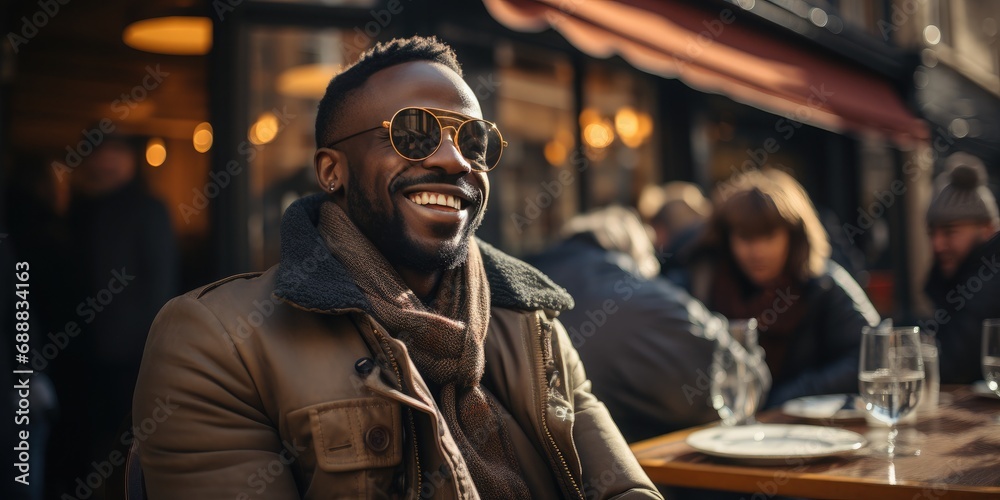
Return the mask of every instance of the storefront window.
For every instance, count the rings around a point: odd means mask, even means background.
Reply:
[[[379,0],[254,0],[255,2],[262,3],[300,4],[331,6],[362,7],[372,7],[379,3]]]
[[[656,141],[653,141],[654,123],[653,116],[656,105],[653,88],[649,81],[634,72],[619,69],[596,63],[588,68],[584,82],[584,108],[578,117],[585,157],[590,162],[589,207],[596,207],[610,204],[633,205],[644,185],[659,182],[660,169],[656,163]]]
[[[356,47],[348,38],[349,32],[335,29],[313,30],[299,27],[289,28],[255,27],[250,32],[249,89],[247,106],[249,121],[245,126],[247,140],[255,146],[256,153],[249,157],[250,185],[248,230],[253,268],[264,269],[278,261],[280,219],[286,207],[300,197],[318,191],[311,160],[315,151],[314,128],[317,106],[330,79],[348,61],[353,61],[364,47]]]
[[[496,57],[499,68],[497,103],[497,123],[509,144],[498,168],[491,175],[497,188],[491,194],[492,210],[498,210],[503,219],[501,234],[503,248],[515,254],[526,254],[542,250],[563,223],[578,210],[578,178],[580,174],[573,165],[572,156],[576,143],[574,123],[573,70],[567,58],[562,54],[546,52],[536,48],[506,45],[498,48]]]

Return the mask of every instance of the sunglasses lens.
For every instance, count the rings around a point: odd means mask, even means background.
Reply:
[[[408,159],[416,161],[427,158],[436,150],[441,140],[441,129],[438,121],[430,112],[415,108],[406,108],[396,114],[392,121],[390,129],[392,143],[400,155]]]
[[[491,123],[483,120],[474,120],[466,123],[462,126],[459,135],[459,147],[464,157],[484,170],[492,169],[499,161],[502,150],[502,140],[498,131]]]

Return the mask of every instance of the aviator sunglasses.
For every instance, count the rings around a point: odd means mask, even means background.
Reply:
[[[406,107],[397,111],[389,121],[383,121],[381,125],[352,134],[330,143],[327,147],[331,147],[339,143],[368,132],[384,128],[388,129],[390,142],[397,154],[408,161],[422,161],[433,155],[441,146],[445,129],[450,128],[455,131],[453,138],[456,148],[472,165],[474,170],[487,172],[495,168],[507,143],[502,137],[495,124],[486,120],[471,118],[455,112],[436,108]]]

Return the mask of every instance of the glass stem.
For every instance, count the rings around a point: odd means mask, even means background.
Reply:
[[[890,430],[888,434],[888,438],[887,451],[890,456],[894,455],[895,450],[896,446],[896,438],[898,434],[898,429],[896,424],[891,424]]]

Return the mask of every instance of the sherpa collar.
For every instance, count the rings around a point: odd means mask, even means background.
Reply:
[[[365,296],[352,280],[347,270],[328,250],[316,226],[321,203],[326,200],[326,193],[317,193],[297,200],[287,208],[281,222],[281,259],[278,265],[274,294],[278,298],[291,302],[304,309],[328,312],[355,310],[368,311],[369,305]],[[477,238],[490,287],[492,306],[526,311],[541,310],[565,311],[574,307],[573,299],[568,293],[535,268],[506,254]]]

